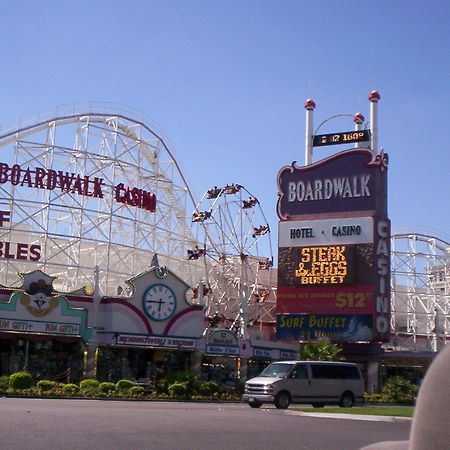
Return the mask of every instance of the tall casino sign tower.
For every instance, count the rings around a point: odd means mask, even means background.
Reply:
[[[313,134],[313,112],[316,104],[311,100],[306,100],[306,144],[305,167],[299,167],[295,162],[280,169],[278,176],[278,193],[277,212],[280,220],[279,229],[277,312],[277,337],[281,339],[308,340],[323,338],[341,342],[386,342],[390,336],[390,223],[387,212],[387,190],[388,156],[377,147],[377,111],[380,95],[376,90],[369,94],[370,108],[370,128],[364,128],[364,118],[360,112],[354,116],[354,130],[321,135]],[[316,162],[312,161],[313,147],[348,143],[347,149]]]

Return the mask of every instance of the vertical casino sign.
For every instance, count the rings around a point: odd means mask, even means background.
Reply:
[[[295,162],[280,169],[278,176],[278,194],[277,211],[280,220],[279,227],[277,312],[277,337],[281,339],[309,340],[326,337],[333,341],[347,342],[362,341],[382,342],[389,340],[390,330],[390,223],[387,212],[387,180],[388,156],[382,150],[377,154],[368,149],[355,148],[343,151],[332,156],[304,167],[298,167]]]

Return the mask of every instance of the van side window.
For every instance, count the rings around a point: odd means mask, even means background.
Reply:
[[[336,378],[335,373],[336,366],[321,364],[311,364],[312,374],[313,378],[316,379],[332,379]]]
[[[340,366],[339,369],[340,378],[347,379],[360,379],[360,375],[358,370],[356,366]]]
[[[343,365],[321,364],[311,364],[313,378],[318,379],[360,379],[360,375],[356,366]]]
[[[307,366],[303,364],[300,365],[296,365],[291,375],[292,378],[301,379],[308,379]]]

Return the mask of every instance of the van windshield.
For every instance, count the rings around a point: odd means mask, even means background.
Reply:
[[[265,368],[259,376],[262,377],[275,377],[282,378],[288,375],[288,374],[291,370],[293,366],[292,364],[284,364],[274,363]]]

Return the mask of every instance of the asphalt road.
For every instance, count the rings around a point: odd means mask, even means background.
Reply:
[[[10,450],[71,449],[127,450],[144,449],[167,450],[254,450],[349,450],[358,449],[370,443],[385,440],[404,440],[408,438],[411,421],[389,422],[309,417],[271,407],[254,409],[245,404],[229,403],[138,402],[126,401],[72,400],[0,398],[0,449]]]

